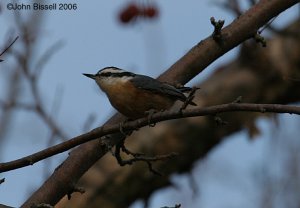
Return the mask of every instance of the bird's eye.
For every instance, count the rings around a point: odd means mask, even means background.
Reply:
[[[112,76],[113,73],[111,72],[102,72],[97,75],[100,77],[108,77]]]

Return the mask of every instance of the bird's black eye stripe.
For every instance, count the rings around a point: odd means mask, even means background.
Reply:
[[[133,77],[136,75],[130,72],[119,72],[121,73],[113,72],[102,72],[104,73],[99,73],[98,76],[107,77]]]

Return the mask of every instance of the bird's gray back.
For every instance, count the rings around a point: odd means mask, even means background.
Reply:
[[[169,97],[175,100],[179,100],[184,101],[186,100],[186,96],[179,90],[177,89],[173,86],[169,84],[161,82],[157,80],[147,76],[142,75],[138,75],[136,76],[130,80],[134,86],[140,89],[147,90],[148,90],[154,93],[161,94]]]

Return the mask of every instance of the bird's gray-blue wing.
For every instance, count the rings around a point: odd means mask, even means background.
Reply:
[[[139,75],[130,80],[133,84],[136,87],[140,89],[147,90],[148,90],[154,93],[165,95],[175,100],[180,100],[184,102],[186,100],[186,96],[179,90],[177,89],[173,86],[166,83],[164,83],[150,77],[142,75]]]

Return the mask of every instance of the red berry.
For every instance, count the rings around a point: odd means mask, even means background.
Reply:
[[[158,11],[157,8],[156,8],[152,6],[144,9],[144,16],[146,16],[150,18],[152,18],[158,15]]]
[[[119,18],[122,23],[127,23],[129,22],[138,16],[139,16],[140,12],[139,8],[133,3],[130,4],[124,9],[120,12]]]

